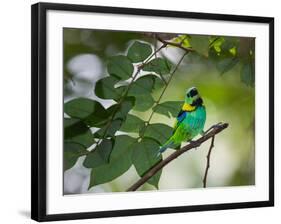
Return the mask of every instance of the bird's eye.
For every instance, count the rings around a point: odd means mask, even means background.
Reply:
[[[190,94],[189,92],[186,96],[189,98],[190,98]]]
[[[198,94],[198,91],[196,89],[192,89],[190,92],[190,96],[192,97]]]

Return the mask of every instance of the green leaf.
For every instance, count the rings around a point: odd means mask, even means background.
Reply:
[[[109,163],[109,157],[112,150],[113,144],[113,140],[111,139],[104,139],[94,150],[89,153],[88,154],[85,159],[83,165],[88,168],[95,168],[104,164]]]
[[[64,104],[64,112],[73,118],[77,118],[82,120],[88,125],[91,127],[100,127],[101,123],[108,119],[108,114],[105,108],[98,102],[90,99],[84,98],[77,98],[75,99],[70,101]]]
[[[122,125],[120,129],[121,131],[130,132],[139,132],[139,131],[144,125],[145,124],[143,120],[138,117],[134,115],[128,114],[126,120]]]
[[[149,124],[145,130],[144,135],[145,137],[149,137],[152,138],[158,142],[162,145],[171,137],[173,132],[173,128],[164,124],[158,123],[154,123],[156,124]]]
[[[114,120],[107,124],[96,132],[94,134],[95,137],[98,138],[110,137],[114,137],[116,132],[120,129],[122,122],[122,120],[120,119],[116,119],[118,120]]]
[[[117,78],[122,80],[126,80],[130,78],[132,75],[134,68],[132,64],[129,59],[125,56],[121,55],[117,56],[115,56],[111,57],[107,65],[107,69],[109,74]]]
[[[165,86],[165,82],[161,79],[163,78],[164,79],[163,75],[162,78],[158,77],[155,78],[154,84],[153,88],[156,90],[164,87]]]
[[[133,63],[141,62],[145,60],[149,56],[152,54],[152,49],[150,45],[148,44],[137,41],[135,41],[133,45],[129,48],[127,56]]]
[[[123,93],[124,89],[120,88],[114,88],[114,85],[120,80],[112,76],[108,76],[110,77],[106,77],[99,80],[98,81],[95,86],[95,93],[99,98],[104,99],[113,99],[117,101],[117,100],[121,98]]]
[[[217,68],[220,73],[220,75],[222,75],[227,72],[235,66],[239,61],[239,59],[235,57],[233,58],[228,58],[221,60],[217,63]]]
[[[236,56],[237,54],[237,49],[238,48],[234,47],[230,49],[229,48],[229,52],[230,52],[232,56]]]
[[[81,144],[85,147],[87,148],[93,144],[94,143],[95,143],[94,137],[90,129],[81,121],[77,119],[69,118],[64,118],[64,141],[74,142],[77,143]]]
[[[128,92],[128,96],[135,96],[151,94],[154,89],[162,88],[165,84],[163,80],[161,78],[154,74],[148,74],[139,78],[131,84],[131,85]],[[127,86],[124,85],[117,88],[116,87],[117,91],[121,91],[119,89],[121,88],[122,90],[126,88]]]
[[[221,45],[221,50],[222,54],[227,56],[232,54],[229,53],[231,53],[230,50],[234,48],[237,48],[239,45],[239,39],[236,37],[226,37],[228,38],[224,38],[224,40]]]
[[[181,44],[183,47],[189,48],[191,47],[190,43],[189,39],[190,41],[190,36],[188,35],[180,35],[175,38],[173,38],[172,42],[175,43]]]
[[[76,162],[79,157],[87,154],[88,152],[83,145],[77,143],[71,142],[65,142],[64,145],[64,171],[68,169],[69,169],[74,166]]]
[[[155,101],[154,101],[153,97],[149,94],[145,95],[143,95],[135,96],[135,106],[133,108],[134,110],[144,112],[151,108],[154,104]]]
[[[146,174],[147,171],[153,166],[160,161],[161,161],[161,158],[156,156],[159,150],[159,144],[155,141],[153,139],[147,138],[143,138],[141,142],[137,143],[134,144],[132,148],[133,148],[132,160],[137,172],[139,175],[141,177]],[[150,178],[147,182],[151,184],[157,188],[158,190],[158,185],[162,170],[159,170],[155,175]]]
[[[213,36],[215,37],[210,37],[210,41],[211,43],[209,44],[209,48],[212,49],[214,49],[217,53],[221,52],[221,46],[224,41],[225,41],[223,37]]]
[[[250,63],[246,63],[245,65],[244,63],[241,69],[240,76],[241,81],[247,85],[248,86],[252,86],[253,88],[255,81],[255,75],[254,64]]]
[[[167,101],[163,103],[158,104],[151,109],[157,113],[162,114],[170,118],[171,116],[176,118],[184,102],[182,101]]]
[[[113,117],[112,120],[108,120],[108,124],[107,122],[101,129],[94,133],[94,136],[98,138],[100,138],[104,136],[109,137],[113,137],[115,134],[120,128],[122,124],[122,123],[126,118],[129,112],[133,107],[135,102],[135,98],[133,97],[125,97],[122,102],[113,105],[107,109],[107,113],[108,113]]]
[[[125,120],[126,117],[129,111],[132,109],[135,104],[135,98],[131,96],[125,98],[124,99],[121,103],[112,105],[112,106],[107,109],[108,113],[112,115],[115,114],[113,118],[114,119],[118,119]]]
[[[192,35],[190,41],[190,43],[193,49],[198,53],[205,56],[208,56],[209,46],[209,40],[208,36],[196,35]]]
[[[120,135],[115,137],[115,143],[112,151],[110,157],[109,163],[92,169],[90,181],[89,188],[96,185],[106,183],[113,180],[118,177],[124,173],[131,167],[132,163],[132,145],[137,141],[136,139],[126,135]]]
[[[135,81],[133,82],[128,94],[128,95],[133,96],[140,95],[151,94],[152,90],[154,86],[155,79],[157,78],[159,78],[154,75],[146,75],[139,78]]]
[[[161,75],[169,74],[171,69],[171,64],[167,59],[161,58],[156,58],[150,61],[143,67],[143,71],[147,71],[154,72],[158,74],[163,74]]]

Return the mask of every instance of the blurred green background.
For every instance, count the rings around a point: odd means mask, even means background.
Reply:
[[[255,150],[254,141],[255,105],[255,90],[253,85],[247,85],[242,81],[241,74],[242,63],[238,63],[222,75],[220,73],[211,57],[205,57],[192,54],[188,54],[174,76],[161,102],[177,100],[183,100],[187,88],[193,86],[197,87],[204,101],[207,111],[207,118],[205,129],[218,122],[228,122],[230,126],[215,138],[215,146],[212,152],[207,187],[213,187],[255,185]],[[102,100],[96,97],[93,91],[96,81],[106,75],[106,62],[109,57],[118,54],[125,54],[132,41],[139,40],[147,42],[153,45],[160,46],[153,38],[141,33],[121,32],[64,28],[64,102],[79,97],[85,97],[97,100],[107,107],[113,104],[114,100]],[[206,164],[206,157],[210,144],[209,140],[196,150],[192,150],[175,160],[163,169],[159,184],[159,190],[172,189],[201,188]],[[123,191],[139,179],[133,166],[124,174],[111,182],[93,187],[88,190],[90,170],[82,166],[84,157],[80,157],[75,166],[64,172],[64,194],[71,194],[93,192],[108,192]],[[184,52],[176,47],[167,47],[158,54],[169,59],[175,65]],[[165,123],[170,126],[174,125],[174,120],[155,113],[151,122]],[[146,120],[152,111],[134,113]],[[150,184],[145,184],[138,190],[156,190]],[[164,158],[174,151],[170,149],[164,153]],[[160,90],[153,93],[156,100],[160,93]],[[238,38],[240,45],[247,38]],[[223,37],[226,39],[234,37]]]

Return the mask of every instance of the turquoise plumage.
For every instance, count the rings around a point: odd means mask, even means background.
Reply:
[[[160,147],[158,155],[162,153],[168,148],[172,148],[176,149],[180,148],[182,142],[186,141],[190,141],[199,134],[203,132],[206,119],[206,110],[202,99],[199,94],[197,89],[195,87],[189,88],[186,93],[185,100],[181,110],[177,116],[173,134],[164,145]]]

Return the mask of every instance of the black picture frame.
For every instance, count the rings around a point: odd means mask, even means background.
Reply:
[[[32,15],[31,19],[32,31],[32,47],[31,51],[32,65],[32,109],[31,119],[32,123],[32,138],[31,173],[32,177],[31,184],[31,193],[32,197],[31,204],[31,218],[38,221],[46,221],[78,219],[108,217],[171,213],[199,211],[229,209],[246,208],[274,206],[274,18],[234,15],[203,13],[176,11],[170,11],[143,9],[110,7],[95,6],[66,4],[44,3],[32,4]],[[216,204],[189,206],[165,207],[143,209],[121,210],[94,212],[59,214],[54,214],[50,215],[46,213],[46,142],[47,115],[46,112],[47,107],[46,102],[46,14],[48,10],[57,10],[81,12],[99,13],[104,13],[145,16],[187,18],[223,21],[249,22],[269,24],[269,184],[269,200],[265,201],[234,203]]]

